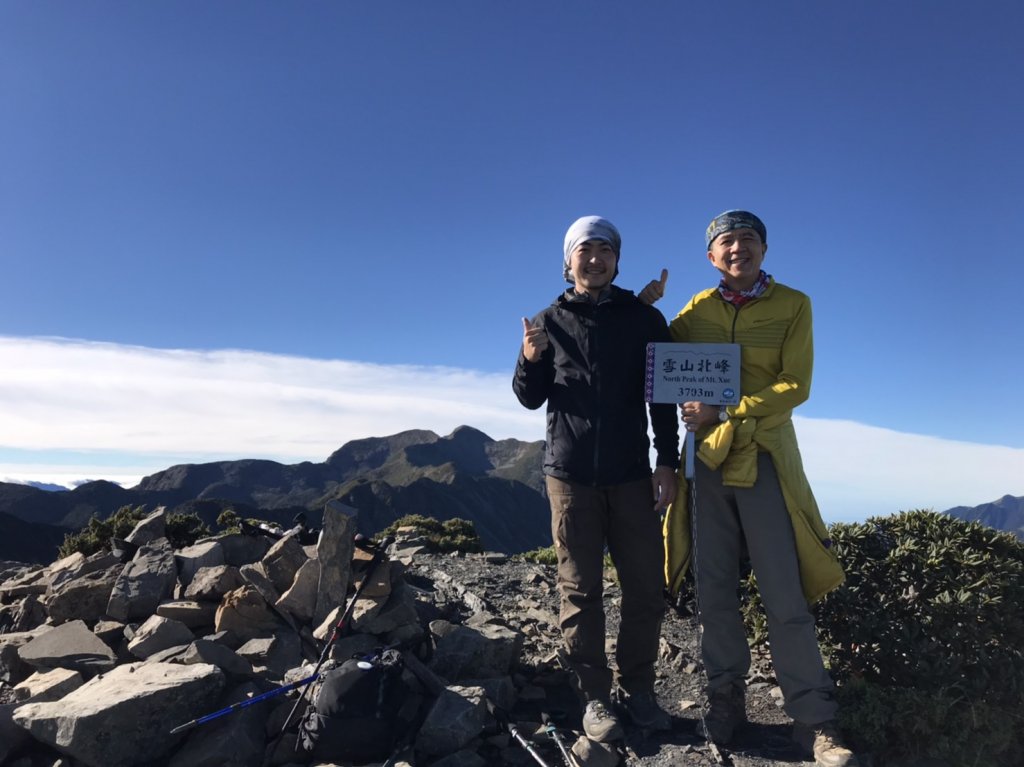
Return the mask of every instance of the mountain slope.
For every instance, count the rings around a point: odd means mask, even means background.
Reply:
[[[1014,533],[1024,541],[1024,497],[1017,497],[1005,495],[996,501],[973,507],[967,507],[961,506],[952,508],[943,513],[968,521],[977,521],[996,529]]]
[[[354,440],[342,446],[323,463],[281,464],[273,461],[249,459],[173,466],[144,478],[136,487],[127,490],[109,482],[91,482],[69,491],[53,493],[26,486],[0,483],[0,511],[25,521],[79,528],[94,514],[104,518],[125,505],[166,506],[173,512],[196,512],[211,527],[222,510],[232,508],[243,516],[256,516],[284,524],[304,510],[311,524],[318,524],[325,503],[335,498],[360,511],[359,530],[371,535],[405,514],[421,514],[443,519],[459,517],[472,521],[487,548],[512,553],[550,544],[549,515],[541,469],[543,442],[496,441],[477,429],[463,425],[444,438],[425,430],[412,430],[385,437]]]

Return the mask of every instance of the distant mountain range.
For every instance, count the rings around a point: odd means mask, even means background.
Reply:
[[[167,507],[173,513],[197,513],[212,530],[221,511],[231,508],[244,517],[253,517],[288,525],[299,511],[305,513],[311,524],[319,525],[324,504],[335,499],[359,511],[359,531],[373,534],[405,514],[421,514],[443,520],[458,517],[472,521],[488,550],[519,552],[550,544],[549,512],[541,469],[544,443],[493,439],[473,427],[461,426],[444,438],[424,429],[407,431],[387,437],[361,439],[346,443],[323,463],[282,464],[272,461],[250,459],[174,466],[145,478],[130,490],[108,481],[88,482],[60,493],[27,485],[0,482],[0,560],[51,562],[65,533],[83,527],[93,515],[105,518],[123,506]],[[995,502],[971,508],[958,506],[944,513],[1011,532],[1024,539],[1024,498],[1007,495]]]
[[[1018,538],[1024,540],[1024,497],[1017,497],[1006,495],[996,501],[973,507],[965,507],[961,506],[950,509],[944,513],[968,521],[977,521],[994,528],[1016,534]]]
[[[83,527],[93,515],[105,518],[123,506],[168,507],[169,512],[195,512],[213,529],[218,514],[230,507],[244,517],[256,517],[288,525],[298,512],[305,512],[311,524],[318,525],[326,502],[336,499],[359,510],[359,531],[372,535],[403,515],[416,513],[444,520],[457,517],[472,520],[487,549],[514,553],[550,544],[549,514],[541,469],[544,442],[524,442],[512,439],[496,441],[473,427],[461,426],[445,438],[426,430],[405,431],[388,437],[360,439],[345,444],[322,463],[305,462],[292,465],[253,459],[174,466],[145,478],[131,490],[106,481],[89,482],[68,491],[57,492],[11,483],[0,483],[0,560],[50,562],[66,531]],[[31,534],[22,525],[34,524]]]

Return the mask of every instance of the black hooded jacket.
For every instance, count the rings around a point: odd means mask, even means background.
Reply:
[[[550,343],[538,362],[528,362],[520,351],[512,387],[523,406],[535,410],[547,401],[546,448],[543,473],[564,480],[595,486],[614,485],[650,476],[647,406],[644,399],[647,343],[671,340],[664,316],[653,307],[642,304],[633,293],[612,285],[596,302],[569,289],[533,319],[532,325],[545,328]],[[650,409],[658,466],[678,467],[678,421],[674,404],[651,404]]]

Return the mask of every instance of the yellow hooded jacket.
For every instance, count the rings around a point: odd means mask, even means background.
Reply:
[[[722,468],[723,484],[748,488],[756,482],[758,450],[770,453],[792,521],[804,595],[810,603],[816,601],[843,582],[844,576],[804,472],[791,416],[793,408],[808,399],[813,367],[813,350],[811,305],[807,295],[772,280],[763,295],[738,309],[721,298],[716,287],[696,294],[669,325],[675,342],[714,343],[738,343],[741,347],[741,401],[727,408],[730,420],[697,432],[697,458],[713,469]],[[681,470],[677,473],[678,493],[665,518],[666,579],[670,593],[677,594],[690,563],[690,533],[688,484]]]

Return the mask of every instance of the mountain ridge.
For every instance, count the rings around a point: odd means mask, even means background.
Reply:
[[[125,505],[166,506],[170,512],[195,511],[211,528],[221,510],[233,508],[243,516],[256,516],[288,525],[297,512],[305,513],[311,524],[318,525],[324,504],[335,499],[359,510],[359,530],[372,535],[401,516],[414,513],[444,519],[459,517],[472,521],[487,548],[512,553],[550,544],[548,510],[541,469],[543,441],[495,440],[473,427],[461,426],[445,437],[426,430],[409,430],[394,435],[353,440],[343,445],[322,463],[283,464],[263,458],[175,465],[145,477],[130,490],[106,481],[91,482],[59,494],[23,485],[0,483],[0,512],[27,522],[70,528],[82,528],[93,514],[104,518]],[[17,545],[0,540],[0,558],[18,559]]]

